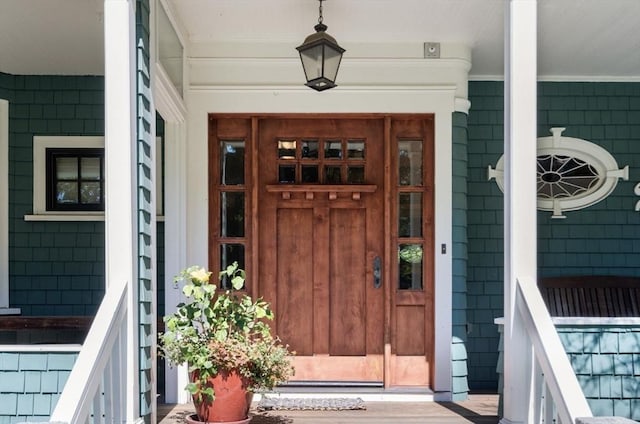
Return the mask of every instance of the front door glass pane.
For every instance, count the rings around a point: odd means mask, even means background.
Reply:
[[[279,183],[296,183],[296,169],[295,165],[279,165]]]
[[[329,140],[325,142],[325,149],[324,154],[327,159],[342,159],[342,144],[340,140]]]
[[[285,140],[279,140],[278,143],[278,157],[281,159],[296,159],[296,151],[297,143],[295,140],[291,141]]]
[[[400,244],[398,252],[399,266],[399,290],[422,290],[423,286],[423,275],[422,271],[423,267],[422,261],[423,255],[423,246],[420,244]]]
[[[422,193],[401,193],[399,196],[399,212],[398,216],[399,220],[398,225],[399,230],[398,232],[400,237],[422,237]]]
[[[245,246],[241,244],[220,244],[220,269],[225,269],[234,262],[238,262],[238,267],[245,270]],[[224,290],[232,288],[230,281],[226,276],[219,281],[219,287]]]
[[[351,184],[364,184],[364,166],[349,166],[347,170],[347,182]]]
[[[244,163],[245,145],[244,141],[227,141],[223,140],[220,147],[221,149],[221,165],[220,169],[221,173],[221,185],[240,185],[244,184]]]
[[[347,150],[348,158],[353,159],[365,159],[365,145],[364,141],[354,140],[349,140],[347,143]]]
[[[318,152],[319,146],[319,142],[316,140],[302,140],[301,153],[302,158],[309,159],[316,159],[319,157]]]
[[[341,168],[338,166],[329,166],[325,167],[325,183],[328,184],[340,184],[341,182]]]
[[[220,219],[221,237],[244,237],[244,223],[245,209],[244,192],[222,192],[220,202],[221,214]]]
[[[302,183],[318,183],[319,179],[318,166],[316,165],[302,165]]]
[[[422,180],[423,170],[423,146],[422,140],[399,140],[399,161],[398,165],[399,185],[404,186],[421,186],[423,182]]]

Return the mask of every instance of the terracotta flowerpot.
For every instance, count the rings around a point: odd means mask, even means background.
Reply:
[[[198,420],[193,422],[241,424],[249,422],[248,414],[252,399],[253,393],[247,391],[248,381],[235,371],[223,371],[208,380],[207,387],[213,387],[215,395],[215,399],[211,401],[205,398],[204,400],[198,397],[193,398]]]

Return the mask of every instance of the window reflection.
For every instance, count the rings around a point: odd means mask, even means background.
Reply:
[[[399,185],[404,186],[421,186],[423,182],[422,180],[423,170],[423,151],[422,140],[400,140],[398,148],[399,158],[398,169],[399,181]]]
[[[244,225],[245,205],[244,192],[222,192],[220,200],[221,216],[220,215],[221,223],[220,221],[221,235],[223,237],[244,237]]]
[[[220,269],[225,269],[236,261],[238,262],[238,267],[242,269],[246,269],[245,264],[245,246],[241,244],[220,244]],[[226,275],[220,280],[219,287],[224,290],[228,290],[232,289],[231,281]]]
[[[221,152],[221,181],[222,185],[240,185],[244,184],[244,161],[245,145],[244,141],[227,141],[223,140],[220,144]]]
[[[398,232],[399,237],[422,237],[422,224],[423,220],[422,215],[422,193],[402,193],[399,195]]]
[[[399,290],[422,290],[423,286],[423,275],[422,271],[423,267],[422,263],[423,253],[423,248],[421,244],[400,244],[398,249],[399,277]]]

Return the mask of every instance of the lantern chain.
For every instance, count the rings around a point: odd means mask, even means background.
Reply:
[[[322,1],[325,1],[323,0],[319,0],[319,16],[318,23],[321,24],[323,23],[323,12]]]

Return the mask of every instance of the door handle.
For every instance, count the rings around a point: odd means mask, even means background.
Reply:
[[[373,261],[373,278],[374,288],[380,288],[382,285],[381,263],[381,261],[380,256],[376,256]]]

